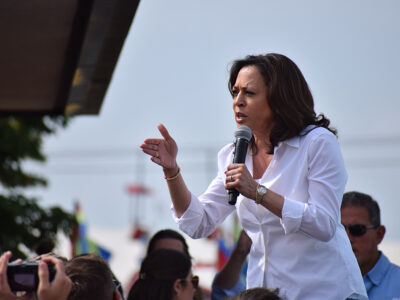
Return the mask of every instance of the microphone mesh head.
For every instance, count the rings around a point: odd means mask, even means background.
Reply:
[[[252,136],[252,132],[250,128],[248,126],[244,125],[243,125],[239,127],[238,128],[235,132],[234,135],[236,139],[241,138],[246,139],[248,141],[250,140]]]

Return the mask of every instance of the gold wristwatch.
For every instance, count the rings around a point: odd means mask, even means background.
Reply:
[[[260,204],[262,200],[264,195],[266,194],[268,190],[265,186],[258,184],[257,189],[255,202],[258,204]]]

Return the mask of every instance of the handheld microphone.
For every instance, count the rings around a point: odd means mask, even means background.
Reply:
[[[250,128],[248,126],[242,125],[235,131],[234,135],[236,139],[235,142],[235,150],[234,154],[233,163],[244,163],[245,161],[246,156],[248,147],[248,143],[250,140],[252,136],[252,132]],[[229,198],[229,204],[234,205],[236,204],[237,196],[238,198],[239,192],[235,189],[230,189],[228,190]]]

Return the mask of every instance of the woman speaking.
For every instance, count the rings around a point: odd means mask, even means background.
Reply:
[[[330,121],[323,115],[316,115],[312,96],[306,81],[296,64],[284,55],[276,54],[248,56],[234,62],[230,70],[229,89],[233,99],[232,104],[235,120],[238,126],[245,125],[251,129],[252,135],[244,164],[233,163],[235,145],[229,144],[218,152],[218,173],[205,192],[197,198],[186,186],[176,161],[178,147],[163,125],[159,124],[158,128],[163,138],[147,138],[141,146],[143,152],[151,156],[151,160],[163,168],[173,204],[175,217],[180,229],[193,238],[207,237],[225,218],[236,209],[241,225],[252,240],[247,277],[247,287],[279,288],[281,296],[288,299],[367,299],[362,277],[344,228],[340,224],[340,205],[347,177],[335,130],[329,127]],[[228,204],[228,189],[235,189],[240,193],[235,206]]]

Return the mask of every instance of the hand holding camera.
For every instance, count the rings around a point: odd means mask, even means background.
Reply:
[[[13,292],[20,291],[33,292],[37,290],[39,285],[39,278],[38,271],[40,263],[39,261],[25,261],[21,263],[8,263],[7,274],[8,283],[10,288]],[[55,274],[54,264],[47,264],[49,275],[49,282],[53,281]]]
[[[36,291],[37,299],[44,300],[67,299],[69,293],[73,284],[67,275],[65,274],[63,262],[55,257],[50,256],[44,257],[41,262],[27,262],[16,264],[7,264],[11,256],[11,252],[5,252],[0,259],[0,300],[30,299],[28,294],[21,297],[15,296],[12,291],[27,291],[25,292]],[[11,271],[7,271],[9,267]]]

